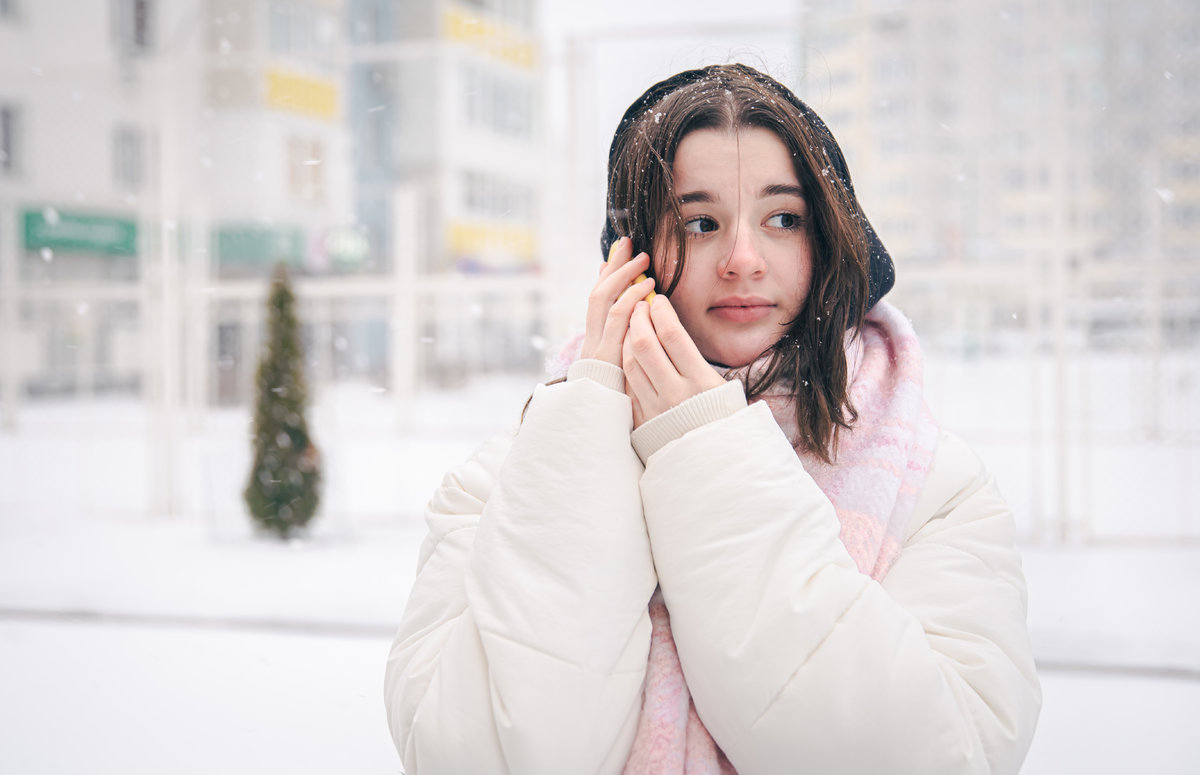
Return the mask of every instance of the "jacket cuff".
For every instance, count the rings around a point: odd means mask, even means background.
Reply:
[[[567,372],[567,380],[572,381],[583,379],[589,379],[611,389],[621,393],[625,393],[625,385],[624,374],[621,368],[608,362],[597,359],[579,359],[572,363]]]
[[[740,380],[735,379],[691,397],[676,406],[644,423],[632,432],[631,439],[634,448],[644,464],[656,452],[668,443],[682,437],[688,432],[711,422],[729,417],[747,406],[744,387]]]

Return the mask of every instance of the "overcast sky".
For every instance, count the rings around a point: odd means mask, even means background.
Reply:
[[[699,23],[728,22],[772,24],[780,19],[794,17],[801,3],[796,0],[748,0],[736,3],[725,0],[666,0],[662,2],[648,2],[644,0],[609,0],[603,3],[573,3],[542,0],[539,8],[543,29],[548,33],[597,30],[645,25],[666,27],[674,25],[684,26]]]
[[[625,107],[649,85],[680,70],[714,62],[745,61],[789,82],[795,79],[794,39],[789,30],[796,19],[799,0],[749,0],[735,4],[724,0],[669,0],[660,3],[643,0],[609,0],[591,3],[541,1],[540,20],[552,89],[563,89],[563,57],[568,41],[574,41],[590,68],[579,73],[577,97],[595,100],[595,117],[601,125],[615,125]]]

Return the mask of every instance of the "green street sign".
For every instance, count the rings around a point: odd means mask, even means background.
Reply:
[[[60,211],[50,208],[36,210],[23,211],[23,234],[25,251],[36,251],[48,248],[55,251],[104,254],[116,256],[137,256],[137,224],[135,220]]]

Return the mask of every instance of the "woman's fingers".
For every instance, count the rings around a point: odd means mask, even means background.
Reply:
[[[632,258],[632,242],[627,238],[620,238],[611,245],[606,258],[599,268],[599,279],[605,278]]]
[[[652,303],[639,302],[632,312],[622,352],[622,367],[626,373],[627,392],[639,402],[642,420],[649,419],[708,389],[722,385],[724,379],[705,361],[664,296],[661,301],[656,297]],[[642,422],[635,419],[635,426]]]
[[[606,261],[602,264],[600,273],[601,279],[616,275],[620,275],[627,280],[621,287],[627,287],[641,271],[629,269],[630,264],[640,264],[640,270],[644,271],[649,265],[648,257],[644,252],[634,255],[632,241],[627,237],[622,237],[611,245]]]
[[[651,303],[639,300],[634,307],[630,317],[629,330],[626,336],[626,348],[632,362],[645,373],[657,394],[669,388],[669,382],[679,374],[664,348],[651,317]]]
[[[601,349],[617,358],[616,364],[620,365],[619,361],[622,346],[627,334],[630,318],[635,306],[654,287],[654,280],[649,278],[629,286],[609,308],[604,325],[604,331],[601,338]]]
[[[589,297],[582,357],[600,359],[622,367],[625,373],[627,390],[633,404],[635,427],[704,390],[722,384],[721,378],[704,360],[667,299],[651,295],[655,282],[643,274],[649,269],[650,259],[645,252],[632,256],[632,242],[624,237],[614,244]]]
[[[629,286],[622,292],[617,300],[610,306],[607,323],[617,324],[620,328],[622,340],[630,318],[636,306],[650,291],[656,282],[651,278],[646,278]]]
[[[622,367],[625,374],[626,390],[634,404],[634,426],[639,427],[643,422],[660,414],[670,408],[671,403],[663,392],[678,376],[658,341],[649,316],[649,303],[639,299],[631,315],[629,326],[622,348]]]
[[[620,365],[620,344],[627,326],[628,316],[634,302],[650,293],[653,287],[653,279],[636,280],[649,268],[650,260],[645,252],[632,257],[632,243],[627,237],[615,242],[610,252],[610,260],[603,265],[600,277],[589,295],[585,324],[585,334],[581,357],[598,358]],[[640,295],[627,299],[631,286],[639,289]]]
[[[645,384],[644,376],[639,373],[635,376],[631,376],[626,370],[625,383],[625,391],[631,400],[634,428],[639,427],[645,420],[645,412],[642,406],[639,390],[636,386]]]
[[[710,386],[717,386],[723,382],[721,378],[704,358],[679,319],[668,299],[664,296],[661,301],[657,299],[649,306],[649,315],[655,331],[666,355],[674,365],[678,373],[686,379],[699,381]]]
[[[609,267],[614,266],[629,260],[632,256],[632,240],[627,237],[619,237],[610,247],[605,262]]]
[[[601,359],[619,366],[621,361],[621,349],[628,327],[629,318],[635,304],[653,289],[654,281],[651,277],[624,289],[614,301],[610,301],[607,296],[599,296],[590,301],[588,320],[581,357]]]

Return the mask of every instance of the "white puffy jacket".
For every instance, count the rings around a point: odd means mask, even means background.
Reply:
[[[564,383],[538,387],[518,433],[494,438],[446,477],[427,507],[428,536],[421,549],[419,569],[387,666],[385,693],[391,731],[409,775],[577,775],[620,772],[631,748],[640,709],[651,632],[647,605],[657,583],[663,590],[682,667],[698,713],[740,775],[764,773],[1016,773],[1027,751],[1040,707],[1040,693],[1026,628],[1026,598],[1010,510],[974,454],[956,437],[943,433],[901,553],[881,584],[858,572],[842,543],[833,506],[810,478],[764,404],[747,405],[739,382],[728,383],[675,408],[631,445],[631,411],[618,368],[580,360]]]

